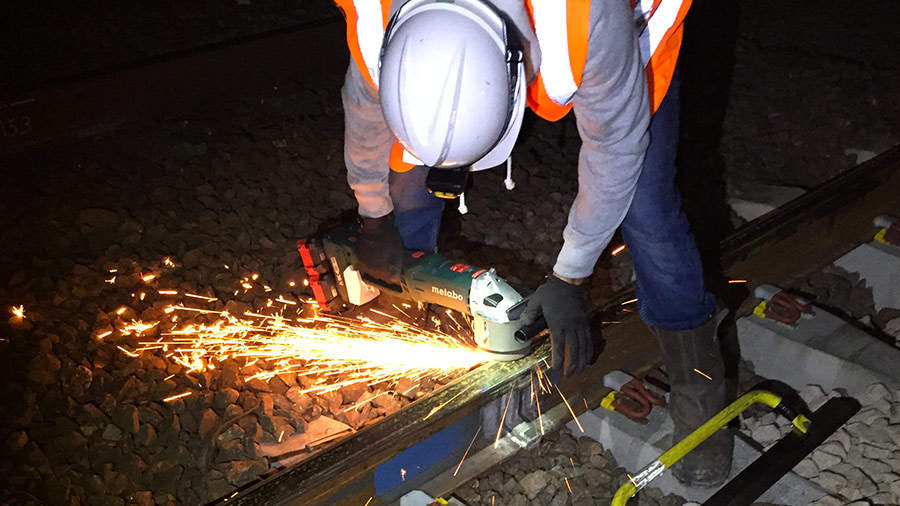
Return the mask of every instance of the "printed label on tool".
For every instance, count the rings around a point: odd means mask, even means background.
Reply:
[[[450,289],[440,288],[441,287],[432,286],[432,293],[438,294],[446,297],[461,301],[465,300],[462,295]]]

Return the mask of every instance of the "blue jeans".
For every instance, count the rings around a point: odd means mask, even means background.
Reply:
[[[634,263],[639,314],[647,325],[674,331],[696,328],[708,320],[716,307],[715,297],[705,289],[703,271],[699,254],[686,217],[681,206],[681,196],[675,184],[675,160],[678,144],[680,92],[677,68],[666,96],[650,122],[650,141],[632,204],[621,226],[622,233]]]
[[[426,190],[425,181],[428,171],[423,166],[417,166],[406,172],[402,173],[391,171],[389,179],[389,189],[394,208],[395,223],[407,249],[431,252],[436,251],[438,232],[445,201],[432,195]]]
[[[715,309],[715,298],[705,289],[703,272],[698,251],[681,205],[681,196],[675,185],[675,158],[677,154],[680,88],[677,71],[665,98],[650,123],[650,142],[632,204],[621,226],[624,238],[634,261],[639,314],[648,325],[674,331],[692,329],[705,323]],[[427,171],[420,166],[405,173],[392,172],[389,181],[396,223],[407,248],[434,252],[444,201],[429,194],[423,185]]]

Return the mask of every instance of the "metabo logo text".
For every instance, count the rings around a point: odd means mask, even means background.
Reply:
[[[448,289],[440,288],[441,287],[432,286],[432,292],[446,297],[455,299],[460,301],[464,301],[464,297],[460,294],[452,290]]]

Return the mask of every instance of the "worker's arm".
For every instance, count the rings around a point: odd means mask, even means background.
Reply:
[[[582,143],[579,159],[579,190],[570,211],[567,225],[563,233],[564,243],[553,270],[559,276],[576,279],[590,276],[597,260],[628,211],[641,170],[648,141],[649,111],[646,79],[640,57],[637,39],[627,2],[593,1],[591,7],[591,23],[588,55],[581,85],[574,98],[574,110]]]
[[[348,182],[355,194],[359,207],[359,215],[363,217],[378,218],[386,215],[393,210],[388,188],[390,151],[393,141],[393,135],[383,118],[377,91],[363,78],[355,64],[351,60],[342,90],[342,96],[345,118],[345,130],[344,153]]]

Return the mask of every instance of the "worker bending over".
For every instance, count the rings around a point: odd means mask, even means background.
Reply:
[[[525,319],[545,318],[551,333],[554,366],[569,374],[582,372],[593,354],[585,283],[618,226],[634,259],[639,314],[658,337],[671,385],[669,406],[677,441],[726,406],[724,367],[716,337],[718,322],[714,297],[705,289],[700,259],[674,183],[679,114],[678,56],[689,0],[611,0],[335,0],[346,17],[348,46],[352,57],[342,91],[345,119],[345,157],[349,183],[355,193],[361,222],[358,249],[361,270],[389,282],[398,278],[404,249],[435,251],[444,198],[453,198],[464,192],[469,172],[504,164],[514,147],[526,106],[543,119],[556,122],[573,109],[582,143],[578,166],[578,193],[570,209],[562,247],[547,279],[529,299]],[[720,432],[682,460],[672,471],[682,483],[704,486],[720,485],[729,474],[733,442],[728,433]]]

